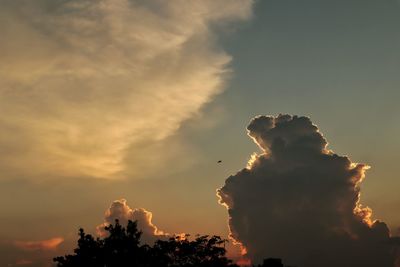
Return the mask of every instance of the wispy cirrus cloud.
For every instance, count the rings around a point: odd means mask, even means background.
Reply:
[[[135,151],[135,144],[158,142],[175,132],[182,122],[196,114],[200,108],[222,90],[229,70],[227,66],[231,59],[219,46],[212,26],[249,18],[251,14],[252,0],[218,0],[192,1],[80,0],[62,1],[42,0],[34,1],[24,0],[20,1],[0,0],[1,33],[0,54],[0,158],[1,178],[20,177],[42,179],[59,175],[100,177],[105,178],[124,176],[124,160],[127,150]]]

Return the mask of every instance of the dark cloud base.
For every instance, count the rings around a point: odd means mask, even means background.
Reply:
[[[242,245],[247,250],[247,256],[254,262],[259,262],[265,257],[281,257],[289,264],[301,267],[362,267],[392,267],[396,265],[399,242],[397,238],[391,237],[387,225],[377,220],[372,221],[372,210],[360,204],[360,184],[369,165],[353,163],[348,157],[337,155],[327,149],[327,142],[309,118],[286,115],[273,116],[260,116],[253,119],[247,128],[249,134],[264,152],[252,158],[248,167],[229,177],[222,188],[218,190],[219,202],[228,208],[231,237]]]

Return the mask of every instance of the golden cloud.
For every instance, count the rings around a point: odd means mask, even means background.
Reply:
[[[162,140],[176,131],[182,122],[199,112],[200,108],[222,90],[229,71],[227,65],[232,58],[217,46],[215,34],[209,25],[248,18],[251,14],[252,0],[157,1],[109,0],[94,1],[84,0],[59,1],[45,0],[33,1],[24,0],[20,1],[2,1],[0,33],[3,37],[0,46],[0,111],[0,170],[2,178],[17,177],[85,176],[106,178],[123,176],[124,166],[123,161],[128,148],[134,151],[137,143],[150,143]]]

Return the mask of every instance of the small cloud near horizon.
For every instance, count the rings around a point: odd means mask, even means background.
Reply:
[[[155,225],[153,224],[152,219],[153,213],[142,208],[137,208],[133,209],[129,207],[125,199],[121,199],[119,200],[115,200],[111,205],[105,212],[104,223],[103,223],[96,227],[97,233],[99,236],[103,237],[107,235],[105,228],[107,226],[115,223],[115,220],[118,220],[121,225],[127,225],[128,221],[137,221],[137,227],[142,233],[141,239],[142,243],[150,244],[158,239],[162,239],[170,237],[171,235],[161,230]]]
[[[64,243],[64,238],[59,237],[55,237],[47,240],[35,241],[14,241],[14,245],[18,248],[24,250],[30,251],[39,250],[55,250],[63,241]]]

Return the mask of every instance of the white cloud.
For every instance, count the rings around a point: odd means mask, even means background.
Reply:
[[[105,236],[107,233],[105,227],[111,224],[114,224],[117,219],[121,225],[126,226],[129,220],[137,223],[138,230],[142,231],[141,241],[146,244],[150,244],[159,239],[168,238],[169,234],[162,231],[157,228],[152,222],[152,213],[142,208],[138,208],[132,209],[127,205],[127,201],[123,199],[113,201],[110,207],[105,213],[104,223],[98,226],[97,227],[97,231],[100,236]]]

